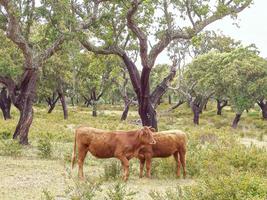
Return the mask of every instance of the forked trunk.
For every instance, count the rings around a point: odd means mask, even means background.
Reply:
[[[8,94],[6,88],[2,88],[0,95],[0,107],[2,111],[4,119],[4,120],[11,119],[10,108],[11,110],[11,99]]]
[[[237,128],[238,122],[240,121],[241,115],[242,114],[236,114],[235,118],[234,119],[232,124],[232,128]]]
[[[59,95],[55,100],[53,96],[53,99],[49,98],[47,101],[47,102],[49,106],[49,108],[48,113],[52,113],[52,112],[54,109],[59,98]]]
[[[24,78],[20,86],[20,93],[15,103],[15,106],[19,109],[20,113],[20,117],[14,134],[13,137],[15,139],[19,137],[20,141],[21,144],[26,145],[28,144],[28,137],[29,129],[31,125],[33,118],[33,103],[35,96],[36,89],[37,75],[37,70],[33,69],[29,69],[25,71],[23,76]]]
[[[148,101],[147,105],[143,104],[139,105],[139,114],[141,118],[143,126],[151,126],[157,130],[157,123],[156,112],[153,108],[152,104],[149,102]]]
[[[51,114],[54,109],[56,104],[57,103],[52,103],[54,104],[50,104],[49,107],[48,113],[50,114],[50,112]]]

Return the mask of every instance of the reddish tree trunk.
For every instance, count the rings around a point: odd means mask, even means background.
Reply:
[[[13,137],[15,139],[19,136],[21,144],[26,145],[28,144],[28,137],[29,129],[31,125],[33,118],[33,107],[32,109],[34,99],[35,97],[37,78],[37,70],[33,69],[28,69],[24,71],[23,77],[24,77],[19,89],[19,95],[16,99],[16,101],[14,105],[19,109],[20,113],[20,117],[14,134]]]
[[[4,119],[4,120],[11,119],[10,108],[11,110],[11,99],[7,93],[7,92],[6,88],[2,88],[0,95],[0,107],[2,111]]]
[[[237,128],[238,122],[240,121],[241,115],[242,114],[236,114],[235,118],[234,119],[232,124],[232,128]]]
[[[150,99],[150,94],[149,77],[151,69],[149,68],[144,67],[142,71],[141,78],[140,83],[141,81],[140,87],[141,85],[141,93],[139,103],[139,114],[141,118],[143,126],[151,126],[157,130],[157,125],[156,112],[154,108]]]

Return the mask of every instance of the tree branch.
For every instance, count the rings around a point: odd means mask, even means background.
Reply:
[[[6,0],[1,0],[0,3],[3,6],[7,13],[8,23],[6,33],[7,33],[7,37],[15,43],[22,51],[25,58],[25,61],[26,67],[32,67],[32,56],[33,58],[32,50],[29,45],[25,38],[24,38],[22,33],[21,30],[18,19],[16,17],[16,12],[15,7],[12,3],[12,1]]]
[[[222,13],[218,10],[214,12],[211,16],[201,21],[196,22],[194,26],[178,30],[172,30],[171,32],[167,30],[165,30],[163,35],[159,42],[153,46],[148,56],[149,64],[149,66],[153,66],[158,55],[168,46],[170,42],[176,39],[190,39],[195,35],[201,31],[207,26],[212,23],[228,15],[241,12],[242,11],[251,4],[252,0],[249,0],[241,6],[239,7],[232,7],[223,13]]]
[[[47,59],[51,57],[54,53],[61,49],[61,43],[62,45],[65,39],[65,36],[63,34],[59,36],[50,47],[49,47],[40,54],[37,56],[37,60],[36,60],[38,64],[37,68],[38,67],[41,67]]]
[[[148,59],[147,55],[148,50],[147,37],[145,33],[136,25],[133,19],[134,14],[137,12],[138,7],[141,2],[138,0],[133,0],[132,3],[132,7],[128,10],[127,15],[127,25],[130,30],[136,35],[139,41],[140,53],[141,60],[143,68],[144,67],[149,67],[147,68],[153,67],[148,65]]]

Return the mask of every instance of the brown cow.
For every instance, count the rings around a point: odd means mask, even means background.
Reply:
[[[179,130],[171,130],[169,131],[165,131],[154,133],[153,134],[156,144],[151,145],[147,145],[140,149],[138,157],[140,161],[140,177],[144,176],[143,175],[143,170],[145,162],[146,162],[146,174],[149,179],[151,176],[151,163],[152,157],[162,157],[160,158],[167,157],[173,155],[177,163],[177,176],[180,177],[180,166],[182,162],[183,169],[183,173],[184,179],[186,176],[186,163],[185,159],[186,149],[186,142],[187,138],[185,133]]]
[[[72,158],[72,168],[73,170],[76,154],[76,144],[78,147],[78,160],[79,170],[78,174],[81,179],[84,179],[83,168],[84,160],[88,151],[90,151],[95,157],[100,158],[109,158],[114,157],[118,158],[121,162],[124,170],[124,180],[127,181],[129,174],[129,160],[133,157],[138,155],[138,151],[142,146],[151,144],[155,144],[152,132],[149,127],[144,126],[141,130],[123,131],[109,131],[88,127],[82,126],[76,129],[75,136],[74,146]]]

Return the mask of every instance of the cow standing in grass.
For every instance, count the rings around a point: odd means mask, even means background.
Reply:
[[[155,138],[156,143],[152,145],[147,145],[140,149],[138,157],[140,161],[140,178],[143,177],[143,170],[145,162],[146,162],[146,174],[149,179],[151,176],[151,162],[153,157],[158,157],[162,158],[167,157],[173,155],[177,163],[177,171],[176,173],[179,178],[180,176],[180,165],[182,164],[183,169],[183,173],[184,179],[186,176],[186,162],[185,158],[186,150],[186,142],[187,138],[185,133],[179,130],[172,130],[168,131],[164,131],[155,133],[153,133],[154,140]]]
[[[82,126],[76,129],[75,136],[74,146],[72,158],[72,169],[74,165],[76,154],[76,144],[78,148],[78,153],[79,177],[84,180],[83,168],[84,160],[88,151],[93,155],[98,158],[109,158],[114,157],[118,158],[121,162],[124,170],[124,181],[128,180],[129,172],[129,160],[133,157],[138,155],[139,149],[145,145],[150,145],[155,143],[152,132],[149,127],[144,126],[141,130],[123,131],[109,131],[88,127]]]

